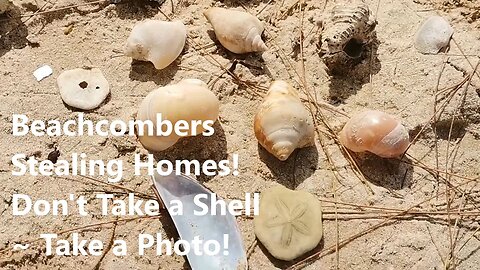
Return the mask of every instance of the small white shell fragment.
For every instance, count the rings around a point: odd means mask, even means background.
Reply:
[[[110,92],[109,87],[109,83],[103,75],[100,69],[95,68],[89,69],[78,68],[78,69],[64,71],[57,79],[57,83],[63,100],[69,106],[84,110],[89,110],[97,108],[105,99]]]
[[[446,47],[447,47],[449,43],[454,31],[447,20],[442,17],[438,16],[433,16],[425,20],[420,27],[417,32],[415,38],[414,46],[420,53],[427,54],[436,54]]]
[[[51,75],[52,75],[53,71],[51,67],[47,65],[44,65],[33,72],[33,74],[37,81],[40,81]]]
[[[149,61],[153,63],[156,69],[163,69],[170,65],[180,55],[183,50],[186,40],[187,31],[185,25],[180,21],[172,21],[172,22],[157,20],[152,20],[148,19],[136,24],[132,30],[125,47],[125,55],[137,60],[145,61]]]

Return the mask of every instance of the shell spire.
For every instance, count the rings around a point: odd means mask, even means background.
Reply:
[[[264,42],[261,37],[261,34],[259,34],[256,28],[251,28],[248,35],[247,34],[246,40],[252,40],[250,50],[254,52],[262,52],[268,50],[268,48]]]

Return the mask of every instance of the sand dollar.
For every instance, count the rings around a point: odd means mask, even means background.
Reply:
[[[287,261],[292,260],[302,255],[316,247],[319,243],[323,234],[322,230],[321,209],[320,202],[310,193],[303,191],[293,191],[281,186],[277,186],[264,191],[261,195],[259,215],[254,217],[255,234],[260,241],[275,258]]]
[[[84,110],[89,110],[97,108],[103,102],[110,92],[108,82],[100,70],[96,68],[88,69],[79,68],[65,71],[57,78],[57,83],[59,87],[60,93],[63,100],[69,106]]]

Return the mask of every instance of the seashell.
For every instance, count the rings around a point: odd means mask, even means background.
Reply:
[[[320,202],[310,193],[303,191],[293,191],[281,186],[277,186],[261,192],[259,215],[254,217],[254,230],[257,237],[271,254],[276,258],[282,260],[289,261],[299,257],[309,251],[315,248],[319,243],[323,235],[322,228],[322,215]]]
[[[125,49],[125,55],[137,60],[145,61],[149,61],[153,63],[156,69],[162,69],[170,65],[180,54],[184,47],[187,33],[185,25],[180,21],[176,21],[170,22],[158,20],[145,20],[135,25],[127,41]]]
[[[72,107],[84,110],[89,110],[97,108],[106,98],[110,92],[109,87],[109,83],[103,75],[100,69],[94,68],[90,69],[78,68],[79,69],[68,70],[61,73],[57,79],[57,83],[59,88],[61,97],[66,104]]]
[[[232,52],[239,54],[253,52],[262,52],[268,49],[261,37],[264,27],[258,18],[248,13],[240,11],[214,7],[205,11],[204,14],[207,19],[212,25],[216,36],[220,43],[227,49]]]
[[[341,1],[335,4],[328,17],[325,23],[324,31],[322,34],[321,52],[323,60],[329,69],[333,70],[354,65],[361,61],[366,45],[372,42],[375,37],[375,27],[377,23],[373,17],[367,5],[362,0],[354,0],[352,1]]]
[[[421,53],[426,54],[436,54],[448,46],[454,31],[447,20],[442,17],[438,16],[432,16],[425,20],[422,24],[417,31],[415,38],[414,45],[417,50]]]
[[[205,121],[209,120],[214,121],[218,118],[219,112],[219,101],[215,95],[208,89],[206,84],[200,80],[194,79],[187,79],[179,82],[179,83],[161,87],[151,92],[145,97],[140,106],[137,115],[137,120],[145,121],[149,120],[157,124],[157,114],[161,113],[162,118],[170,121],[174,125],[181,120],[186,121],[189,125],[193,121]],[[146,127],[143,125],[143,136],[138,136],[141,143],[147,150],[154,151],[162,151],[172,146],[182,137],[173,132],[168,136],[148,136]],[[204,130],[201,124],[191,128],[186,136],[192,136],[195,134],[201,134]],[[157,135],[157,126],[154,131]]]
[[[255,135],[261,145],[270,153],[282,161],[286,160],[295,149],[310,146],[314,144],[314,130],[313,121],[310,114],[302,103],[296,91],[285,81],[277,80],[272,83],[262,104],[254,119],[254,127]]]
[[[381,157],[388,158],[397,157],[403,154],[407,149],[409,145],[409,135],[407,129],[396,119],[390,115],[380,111],[368,110],[356,115],[349,120],[343,128],[339,135],[339,139],[342,145],[354,152],[361,152],[368,151]]]
[[[9,0],[0,0],[0,14],[4,13],[5,12],[9,9],[10,5],[11,4]]]

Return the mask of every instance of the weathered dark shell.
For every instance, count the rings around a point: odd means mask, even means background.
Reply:
[[[375,36],[375,30],[376,22],[371,13],[369,8],[363,1],[357,0],[351,1],[344,1],[337,3],[329,13],[322,35],[321,44],[321,50],[322,58],[330,71],[341,70],[346,68],[348,69],[362,60],[363,53],[366,46],[374,40]]]

